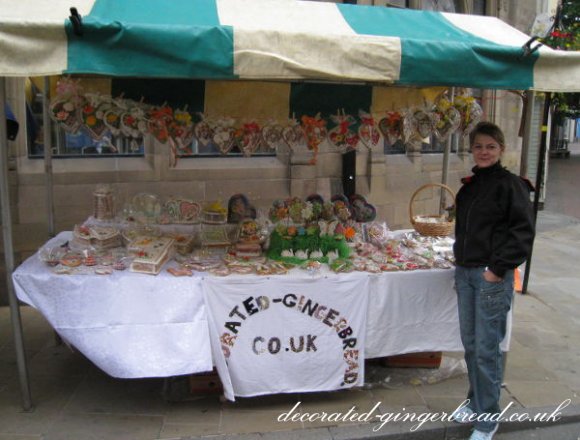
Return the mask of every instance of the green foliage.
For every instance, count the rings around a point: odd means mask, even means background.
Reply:
[[[325,256],[321,258],[315,259],[321,262],[328,262],[326,255],[329,251],[337,251],[340,258],[348,258],[350,253],[350,249],[343,236],[298,235],[290,237],[279,234],[278,231],[273,231],[270,237],[270,243],[267,255],[271,259],[299,264],[305,261],[292,257],[281,257],[282,250],[293,249],[294,251],[301,250],[310,252],[318,250],[321,250]]]
[[[552,99],[555,108],[554,123],[559,125],[565,118],[576,118],[580,117],[580,93],[555,93]]]
[[[554,28],[549,36],[542,40],[543,43],[555,49],[562,50],[569,50],[573,51],[580,50],[580,2],[577,0],[564,0],[562,3],[559,23],[556,23],[556,27]]]
[[[576,51],[580,50],[580,1],[576,0],[563,0],[562,3],[559,23],[556,23],[556,27],[547,38],[541,40],[544,44],[558,50],[572,51]],[[556,124],[560,121],[566,118],[575,118],[580,117],[580,93],[557,93],[553,95],[552,101],[555,107],[554,122]]]

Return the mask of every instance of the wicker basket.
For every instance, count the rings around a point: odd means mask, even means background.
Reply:
[[[436,183],[431,183],[419,187],[413,194],[410,200],[409,209],[410,221],[416,231],[420,234],[426,236],[447,236],[453,233],[455,224],[456,223],[453,221],[424,222],[415,220],[413,210],[413,204],[416,197],[421,191],[430,187],[438,187],[442,188],[451,194],[454,201],[455,199],[455,195],[451,188],[445,185]],[[427,215],[422,217],[441,219],[441,215]]]

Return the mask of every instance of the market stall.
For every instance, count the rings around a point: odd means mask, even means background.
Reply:
[[[13,273],[17,297],[41,311],[60,336],[108,374],[121,378],[163,377],[205,372],[217,366],[227,399],[276,393],[327,391],[363,385],[365,359],[421,351],[461,351],[449,237],[422,236],[413,231],[390,231],[384,222],[375,221],[375,209],[359,195],[348,200],[342,196],[325,203],[320,195],[305,202],[297,198],[276,201],[269,211],[269,219],[254,218],[246,198],[240,194],[232,196],[228,213],[212,203],[202,210],[175,209],[175,205],[194,207],[196,202],[170,199],[163,205],[143,204],[142,200],[157,201],[156,195],[140,193],[133,198],[135,209],[115,215],[112,193],[100,186],[94,193],[94,213],[83,224],[52,239]],[[441,227],[437,235],[448,234],[450,222],[428,224]],[[509,332],[503,347],[508,348]]]
[[[461,351],[452,270],[440,269],[375,273],[361,272],[335,273],[327,269],[314,273],[297,268],[284,275],[263,276],[251,274],[220,277],[204,272],[195,272],[192,277],[174,277],[166,269],[154,277],[127,271],[116,271],[107,276],[101,275],[92,266],[76,275],[59,275],[36,254],[22,264],[13,275],[18,298],[37,308],[60,335],[110,376],[126,378],[163,377],[207,371],[217,365],[229,398],[283,392],[334,390],[364,383],[364,359],[421,351]],[[72,239],[71,234],[65,231],[50,241],[47,246],[58,246]],[[345,353],[349,353],[357,366],[346,372]],[[228,395],[227,382],[233,382]]]
[[[0,5],[0,77],[78,73],[123,76],[279,80],[348,81],[400,85],[439,85],[528,90],[577,91],[580,56],[536,46],[528,37],[495,18],[324,3],[291,1],[269,1],[203,0],[166,3],[154,0],[122,3],[104,0],[78,0],[75,6],[78,12],[68,19],[70,4],[61,0],[40,5],[30,0],[16,3],[1,0]],[[8,273],[13,271],[11,225],[8,194],[7,163],[3,160],[1,185],[4,241]],[[28,389],[16,299],[9,279],[9,289],[24,395]],[[7,154],[5,128],[1,123],[0,142],[3,157]],[[0,121],[4,119],[4,80],[0,84]],[[24,397],[26,407],[31,405],[29,397]]]

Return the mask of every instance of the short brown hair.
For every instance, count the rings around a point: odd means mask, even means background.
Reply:
[[[474,129],[470,132],[469,136],[470,146],[473,145],[476,135],[480,134],[487,135],[493,138],[500,146],[505,147],[505,138],[504,134],[500,128],[496,125],[490,122],[483,121],[478,123]]]

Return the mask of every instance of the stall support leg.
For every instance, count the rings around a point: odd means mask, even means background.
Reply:
[[[55,235],[54,207],[52,154],[52,129],[51,120],[49,116],[50,99],[49,95],[50,91],[50,82],[48,77],[45,77],[43,84],[43,128],[44,152],[43,150],[45,171],[46,187],[47,214],[48,230],[48,239],[53,238]],[[63,342],[59,334],[55,331],[54,333],[55,345],[60,346]]]
[[[31,411],[33,407],[30,393],[29,382],[24,345],[20,311],[18,301],[15,293],[12,279],[12,275],[14,268],[14,257],[12,237],[12,223],[10,207],[8,169],[8,146],[5,107],[5,78],[0,77],[0,195],[0,200],[2,223],[2,229],[4,244],[4,254],[6,270],[6,279],[13,334],[21,391],[22,405],[24,411]]]

